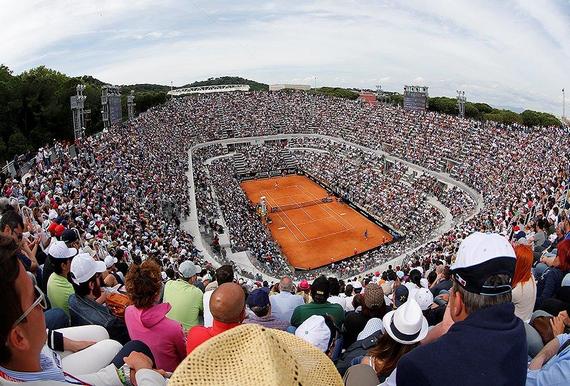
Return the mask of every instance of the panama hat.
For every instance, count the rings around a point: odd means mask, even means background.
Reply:
[[[274,329],[268,329],[256,324],[244,324],[224,332],[204,342],[182,361],[169,380],[169,386],[194,385],[318,385],[344,385],[342,380],[332,361],[322,352],[310,344],[290,333]]]
[[[422,340],[428,334],[428,323],[426,319],[423,315],[422,311],[415,299],[410,298],[397,309],[386,314],[383,319],[383,326],[387,333],[396,341],[403,344],[413,344]]]

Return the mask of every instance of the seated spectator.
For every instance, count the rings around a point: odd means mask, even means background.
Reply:
[[[374,283],[370,283],[366,287],[363,294],[355,295],[360,297],[362,306],[361,306],[359,311],[351,311],[346,314],[343,329],[343,343],[344,347],[348,347],[357,340],[357,336],[365,327],[369,319],[374,318],[382,319],[387,312],[389,311],[385,304],[383,289],[378,285]]]
[[[401,357],[419,345],[419,342],[428,334],[428,326],[427,321],[423,315],[421,309],[414,299],[410,299],[396,310],[390,312],[384,316],[383,323],[386,333],[379,338],[375,346],[370,349],[365,357],[361,359],[361,363],[371,366],[374,370],[378,378],[376,382],[383,382],[389,377],[390,379],[389,384],[395,384],[396,376],[396,367]],[[347,378],[351,376],[348,372]]]
[[[197,326],[190,329],[188,333],[186,346],[187,354],[190,354],[198,346],[209,339],[223,332],[240,325],[243,321],[245,317],[245,294],[241,286],[235,283],[224,283],[217,288],[213,293],[210,300],[210,308],[213,318],[213,326],[209,327]]]
[[[455,264],[452,267],[453,284],[448,307],[454,323],[444,335],[430,344],[420,346],[400,359],[397,368],[397,382],[398,386],[413,385],[443,385],[457,383],[459,379],[463,385],[513,384],[519,385],[524,383],[526,376],[527,355],[524,323],[514,315],[514,306],[511,301],[511,279],[514,273],[516,261],[514,250],[505,238],[497,234],[474,233],[463,240],[459,247]],[[440,363],[450,363],[443,368]]]
[[[234,274],[233,269],[231,265],[222,265],[216,270],[215,274],[216,280],[207,285],[205,289],[206,290],[203,295],[203,307],[204,323],[204,327],[212,327],[213,323],[213,318],[209,308],[209,302],[212,294],[215,289],[222,284],[227,283],[233,282],[234,278]]]
[[[225,334],[213,337],[198,347],[181,363],[173,374],[170,381],[175,384],[185,385],[190,384],[239,385],[320,385],[343,386],[342,381],[331,360],[318,349],[289,333],[274,329],[268,329],[252,324],[234,327]],[[234,284],[223,284],[226,286]]]
[[[291,318],[291,325],[297,327],[312,315],[330,315],[335,322],[337,328],[341,328],[345,318],[344,310],[339,304],[332,304],[327,301],[330,294],[330,289],[328,279],[324,276],[320,276],[311,284],[311,296],[314,302],[298,306],[294,311]]]
[[[330,292],[331,294],[328,300],[329,303],[338,304],[346,310],[346,298],[344,297],[340,297],[340,286],[339,281],[337,278],[333,277],[329,277],[330,287]]]
[[[163,302],[171,304],[172,309],[168,312],[167,317],[173,320],[180,322],[186,331],[195,326],[199,325],[199,316],[203,309],[203,292],[193,284],[197,281],[197,273],[201,269],[190,261],[183,261],[179,267],[179,278],[176,280],[171,280],[166,283],[164,290]]]
[[[354,297],[362,292],[362,284],[357,280],[351,282],[350,283],[345,290],[346,300],[346,305],[345,309],[347,312],[350,311],[354,311],[353,300]],[[351,290],[351,293],[349,293],[349,290]]]
[[[332,358],[337,342],[339,332],[330,316],[313,315],[304,321],[295,331],[295,336],[299,337],[317,348],[328,356]]]
[[[544,347],[532,360],[529,364],[526,380],[526,386],[556,385],[566,385],[570,383],[570,334],[559,334],[547,344]]]
[[[297,287],[297,294],[303,297],[305,305],[306,304],[312,302],[310,292],[311,294],[311,287],[307,280],[303,278]]]
[[[127,307],[125,314],[125,320],[131,339],[139,340],[145,343],[153,353],[157,367],[171,373],[186,355],[185,338],[183,330],[180,323],[167,318],[166,315],[172,307],[167,303],[157,303],[160,296],[161,282],[160,267],[152,260],[147,260],[138,266],[132,265],[126,277],[126,288],[133,305]]]
[[[69,280],[69,275],[71,266],[71,262],[74,256],[77,255],[77,249],[73,248],[68,248],[63,241],[55,241],[50,247],[49,254],[54,270],[50,276],[47,283],[47,295],[52,308],[60,308],[69,316],[69,297],[75,292],[73,286]]]
[[[164,378],[157,372],[152,371],[152,359],[139,352],[135,352],[128,347],[120,349],[111,363],[91,374],[70,374],[64,371],[60,356],[47,345],[47,335],[43,310],[46,306],[45,296],[28,275],[16,256],[17,246],[13,240],[0,236],[0,269],[1,273],[0,290],[2,294],[0,312],[0,378],[3,384],[38,381],[51,385],[66,384],[123,385],[122,379],[128,378],[141,386],[165,384]],[[53,337],[54,344],[60,349],[77,351],[90,345],[89,343],[72,341],[56,333]],[[93,351],[92,358],[96,361],[98,353]],[[127,357],[128,368],[122,358]]]
[[[534,308],[539,309],[546,298],[547,299],[554,297],[561,286],[561,283],[564,276],[564,272],[570,268],[570,240],[566,239],[559,243],[556,256],[553,260],[548,263],[550,265],[540,276],[537,281],[537,289],[536,300]]]
[[[448,291],[452,286],[451,275],[449,266],[444,266],[440,265],[437,269],[441,269],[441,273],[438,274],[432,286],[430,286],[430,290],[434,296],[434,297],[438,296],[441,291],[444,290]]]
[[[272,313],[277,319],[289,322],[294,311],[297,306],[304,304],[304,300],[302,296],[293,294],[295,293],[295,285],[290,277],[286,276],[280,280],[279,287],[280,293],[270,296],[270,298]]]
[[[269,296],[264,289],[260,288],[255,290],[247,297],[246,304],[253,313],[253,315],[251,315],[244,320],[244,323],[251,323],[260,325],[267,328],[273,328],[286,331],[289,326],[289,322],[277,319],[276,317],[272,315],[271,305]]]
[[[0,234],[1,234],[7,237],[11,237],[19,246],[17,254],[18,257],[22,262],[26,270],[33,273],[37,271],[39,266],[35,256],[38,245],[38,240],[31,241],[23,239],[24,227],[24,223],[22,217],[14,210],[9,210],[4,213],[0,219]]]
[[[514,248],[517,260],[512,284],[513,288],[512,295],[512,300],[515,306],[515,315],[525,322],[529,321],[532,314],[536,298],[537,286],[531,271],[533,260],[533,253],[529,245],[518,244]]]
[[[130,340],[126,326],[123,320],[115,316],[104,304],[100,304],[97,300],[101,298],[102,293],[101,288],[101,274],[106,268],[104,262],[94,260],[87,254],[79,254],[73,258],[71,265],[71,275],[75,293],[69,297],[69,306],[72,326],[88,325],[91,324],[103,326],[108,332],[111,338],[125,344]]]

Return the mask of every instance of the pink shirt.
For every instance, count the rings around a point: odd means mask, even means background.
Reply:
[[[125,312],[125,322],[131,339],[143,341],[151,350],[153,354],[157,368],[170,372],[174,371],[178,365],[186,356],[186,345],[184,333],[181,324],[166,317],[171,307],[169,303],[161,303],[147,309],[142,310],[130,305]]]

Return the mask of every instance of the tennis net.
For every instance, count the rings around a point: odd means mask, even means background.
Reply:
[[[329,197],[324,197],[326,198],[317,199],[298,203],[283,205],[275,206],[271,207],[271,211],[272,213],[285,211],[288,210],[301,208],[316,205],[323,203],[328,203],[333,201],[333,199]]]

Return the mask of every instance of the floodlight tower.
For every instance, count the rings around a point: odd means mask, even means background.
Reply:
[[[466,103],[465,91],[461,90],[457,90],[457,104],[459,112],[459,117],[464,118],[465,116],[465,101]]]
[[[85,85],[79,83],[76,87],[76,95],[71,97],[70,96],[70,101],[73,121],[74,135],[75,140],[82,138],[84,134],[85,130],[84,105],[86,98],[86,96],[82,94],[85,89]]]
[[[565,90],[563,87],[562,92],[563,105],[562,108],[563,106],[562,112],[562,116],[563,120],[566,119],[565,108]]]
[[[128,118],[129,120],[133,118],[134,118],[135,114],[134,108],[136,104],[135,101],[134,90],[131,90],[130,95],[127,96],[127,108]]]

